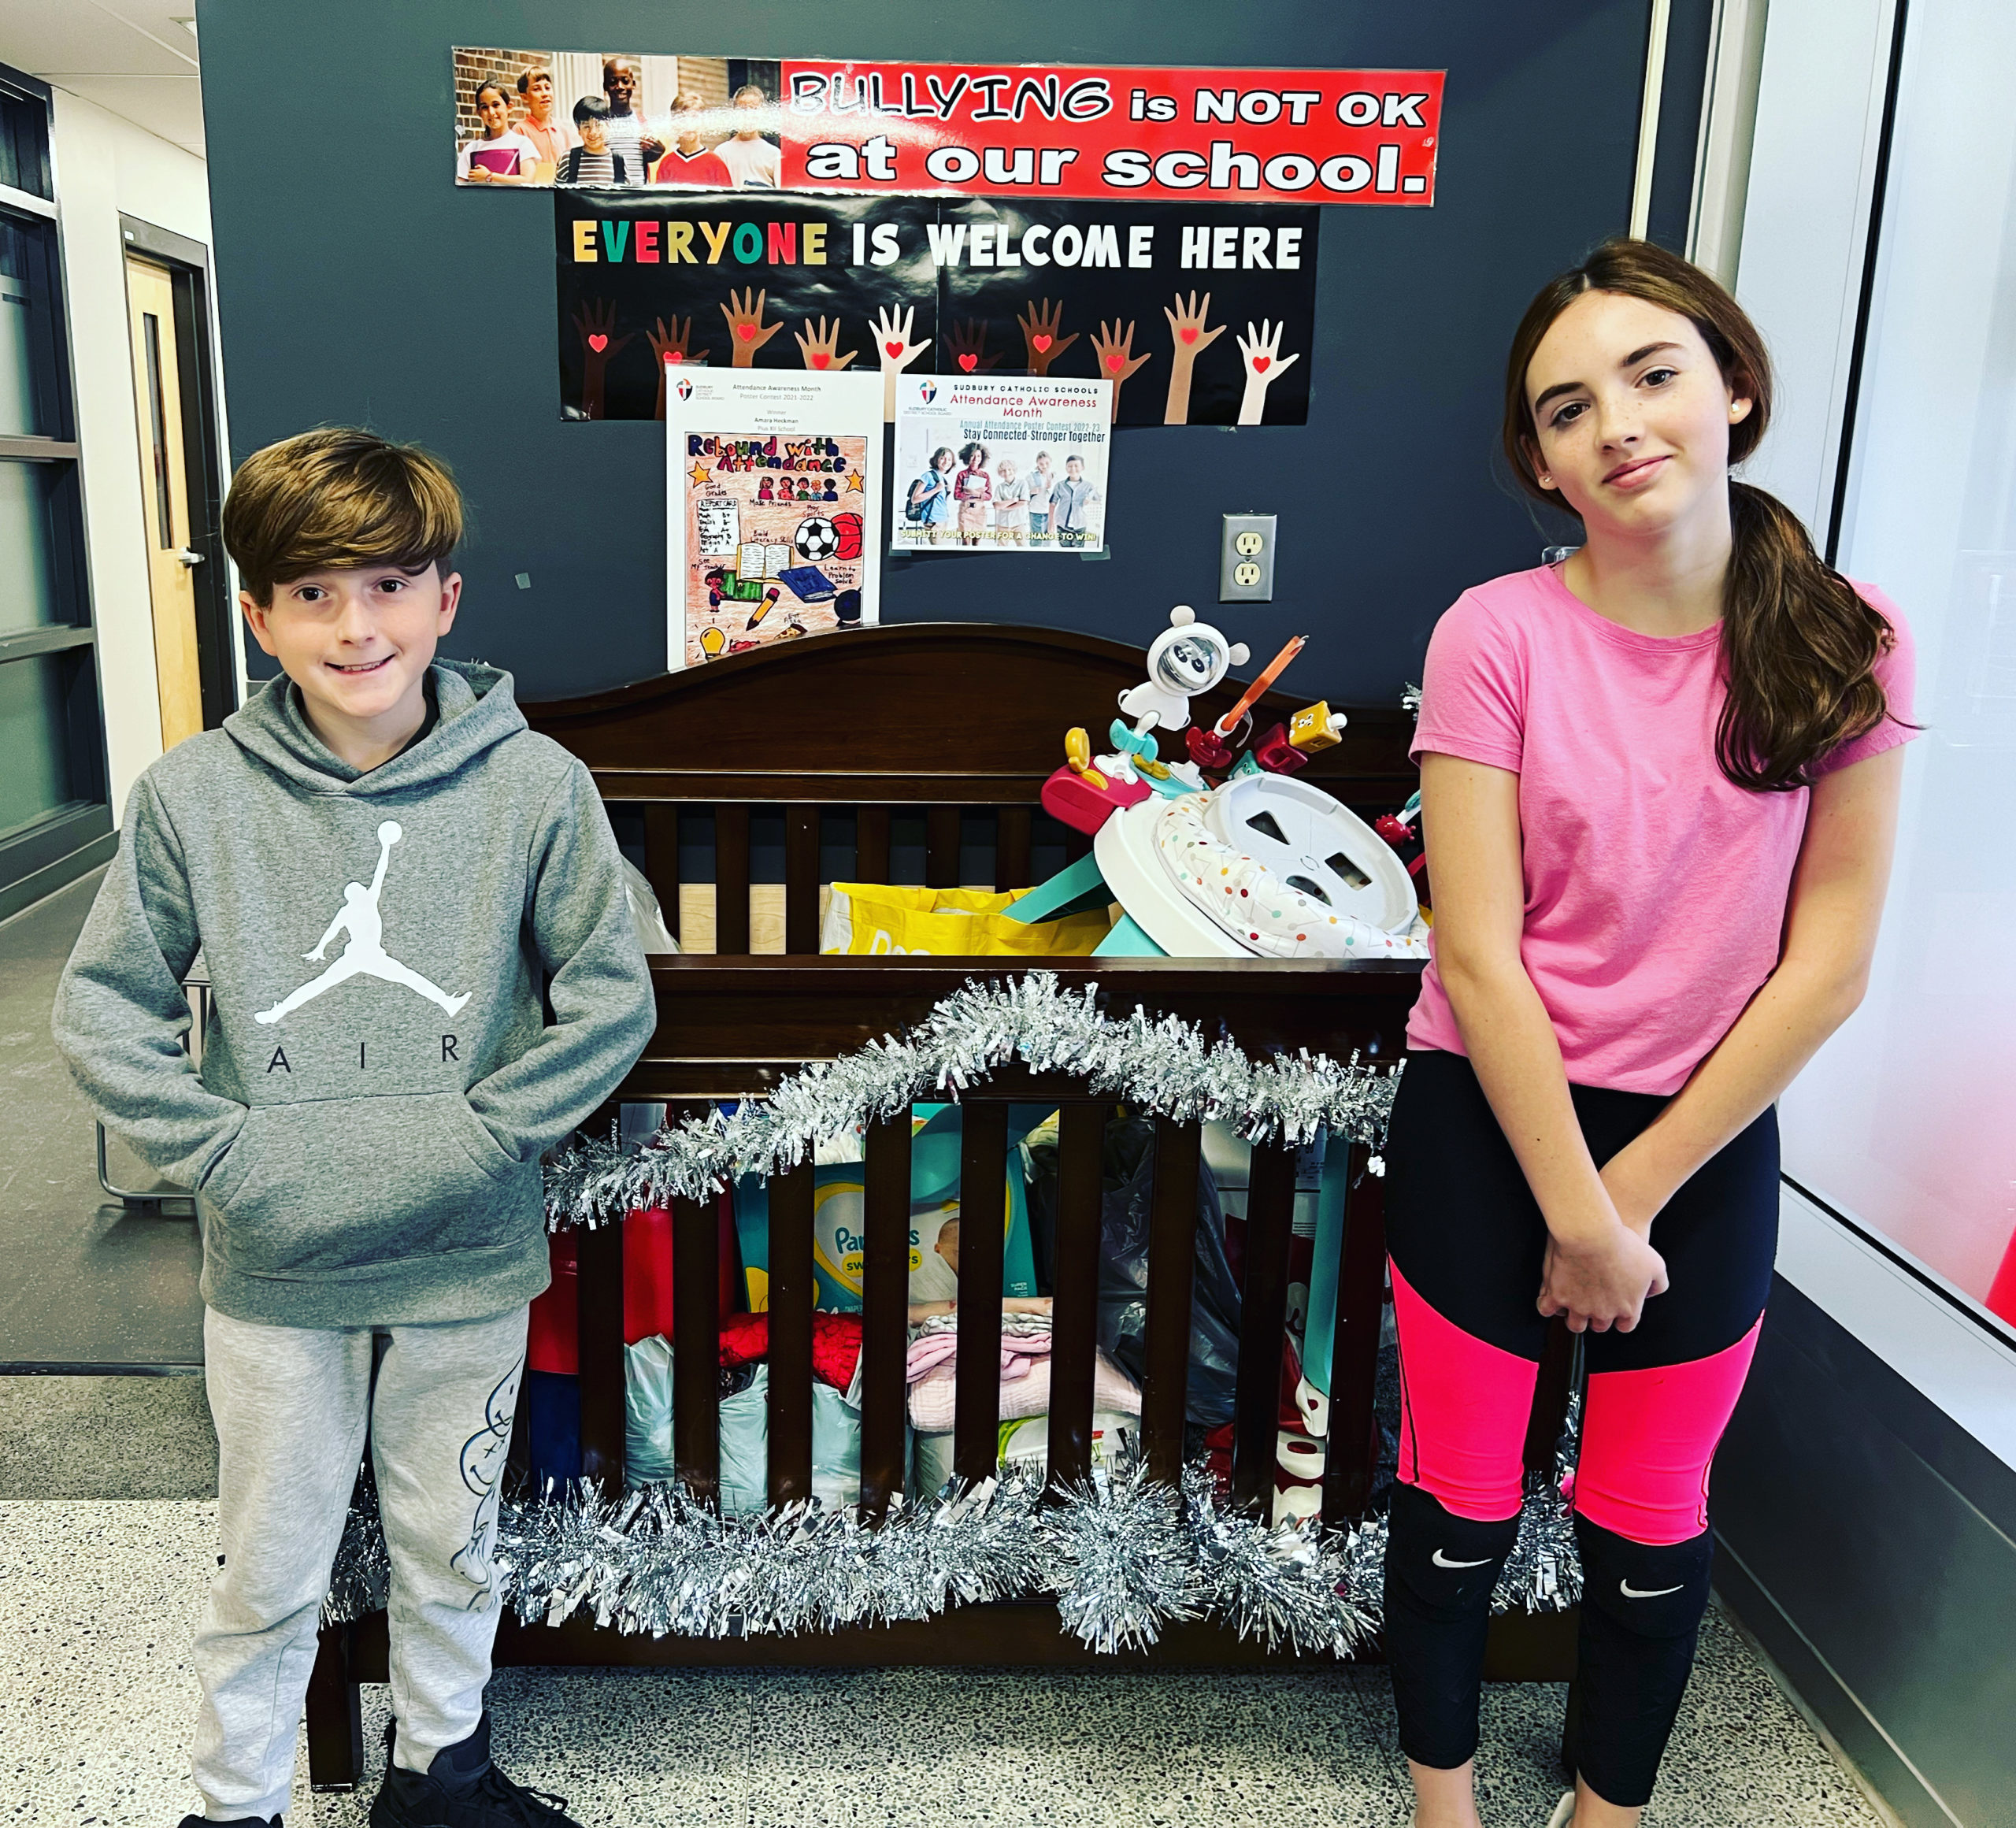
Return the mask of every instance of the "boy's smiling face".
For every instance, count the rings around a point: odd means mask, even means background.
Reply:
[[[389,743],[395,751],[418,727],[424,715],[424,680],[439,641],[454,625],[461,580],[432,564],[416,573],[392,565],[328,568],[273,585],[271,603],[261,606],[246,592],[239,596],[246,621],[263,651],[273,657],[301,691],[310,724],[328,747],[356,766],[376,766],[359,758]]]
[[[579,129],[584,148],[591,154],[599,155],[606,148],[606,137],[603,121],[598,117],[587,114],[579,122]]]

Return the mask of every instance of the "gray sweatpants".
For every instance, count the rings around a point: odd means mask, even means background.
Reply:
[[[398,1726],[393,1757],[404,1768],[425,1771],[437,1750],[465,1738],[479,1724],[498,1613],[494,1558],[498,1496],[524,1365],[528,1311],[521,1307],[494,1319],[392,1328],[374,1388],[372,1330],[296,1329],[246,1323],[208,1310],[205,1326],[207,1390],[218,1437],[221,1559],[191,1655],[204,1696],[194,1748],[194,1778],[211,1820],[279,1815],[288,1804],[298,1723],[317,1650],[319,1617],[369,1426],[391,1571],[389,1607],[391,1699]]]

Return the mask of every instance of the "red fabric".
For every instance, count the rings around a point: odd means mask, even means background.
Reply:
[[[813,1315],[812,1359],[814,1377],[843,1393],[851,1385],[860,1355],[862,1333],[858,1314],[821,1312]],[[768,1358],[770,1315],[762,1313],[736,1314],[723,1321],[719,1361],[725,1370]]]
[[[578,1281],[574,1231],[549,1233],[550,1285],[531,1303],[528,1346],[528,1366],[532,1370],[572,1375],[578,1374]]]

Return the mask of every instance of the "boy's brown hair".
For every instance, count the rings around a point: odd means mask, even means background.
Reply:
[[[395,443],[360,428],[319,428],[254,451],[236,469],[222,514],[222,536],[246,590],[262,607],[270,603],[274,587],[318,569],[388,565],[414,573],[447,562],[461,538],[465,519],[461,497],[446,463],[417,445]]]

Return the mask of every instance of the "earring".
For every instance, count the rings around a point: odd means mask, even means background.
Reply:
[[[1741,415],[1741,408],[1733,403],[1729,409],[1729,416],[1732,421],[1740,418]]]
[[[1537,479],[1542,487],[1554,487],[1554,480],[1550,473],[1540,475]]]

